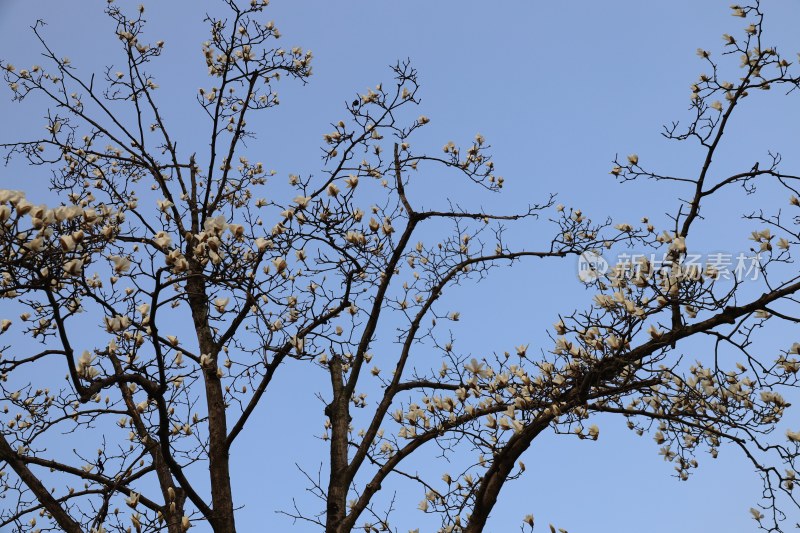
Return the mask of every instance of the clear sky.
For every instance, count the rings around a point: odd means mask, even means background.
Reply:
[[[411,57],[422,81],[422,111],[433,120],[427,135],[434,149],[450,140],[467,142],[478,131],[492,144],[498,172],[507,178],[505,192],[493,197],[463,198],[497,210],[517,211],[557,191],[559,202],[584,209],[599,220],[610,214],[633,223],[646,214],[657,220],[678,205],[679,189],[617,183],[608,174],[614,155],[634,152],[666,173],[696,170],[698,153],[662,139],[661,124],[688,118],[689,86],[703,69],[695,48],[722,50],[721,34],[739,32],[742,20],[731,17],[727,2],[694,0],[590,2],[367,1],[275,0],[264,16],[275,21],[287,46],[298,45],[315,51],[314,74],[306,87],[288,82],[279,87],[281,107],[264,117],[251,150],[280,174],[318,172],[321,136],[343,115],[343,105],[358,92],[390,78],[389,63]],[[760,481],[734,449],[724,450],[717,461],[706,460],[689,482],[678,482],[650,437],[637,438],[618,420],[602,424],[603,434],[596,444],[552,435],[537,440],[524,458],[529,472],[506,488],[486,530],[500,533],[517,531],[524,514],[533,513],[540,527],[551,522],[572,532],[659,533],[756,532],[748,511],[760,495]],[[234,450],[233,473],[240,531],[317,531],[273,512],[291,509],[292,498],[308,503],[305,480],[295,462],[315,473],[327,450],[311,437],[318,433],[323,411],[302,368],[290,368],[267,398],[253,426]],[[548,350],[545,330],[561,313],[587,305],[590,298],[576,278],[573,266],[548,269],[526,262],[476,287],[466,286],[451,297],[462,313],[459,342],[479,353],[526,343]],[[49,22],[44,35],[84,73],[119,60],[111,23],[101,14],[105,1],[0,0],[0,57],[22,66],[36,63],[38,48],[28,27],[39,17]],[[168,42],[158,73],[163,104],[185,151],[203,151],[207,143],[192,97],[205,83],[200,44],[205,38],[204,11],[217,9],[211,0],[147,2],[150,35]],[[735,121],[720,167],[746,170],[770,148],[783,152],[787,167],[798,168],[799,98],[773,94],[751,98]],[[793,0],[765,0],[766,31],[789,57],[799,50],[800,3]],[[0,142],[18,140],[42,131],[44,108],[10,103],[10,93],[0,88]],[[0,168],[0,187],[26,189],[33,201],[46,201],[44,169]],[[418,488],[398,482],[400,532],[427,522],[415,505],[422,497]],[[729,240],[729,226],[709,223],[699,229],[708,250],[742,245],[743,239]],[[731,221],[748,210],[748,198],[739,195],[707,212],[709,219]],[[516,233],[517,243],[542,243],[542,235]],[[430,192],[444,197],[460,192],[433,185]],[[431,457],[417,467],[445,470]]]

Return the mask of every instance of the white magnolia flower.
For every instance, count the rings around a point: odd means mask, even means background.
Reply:
[[[487,377],[492,373],[485,367],[484,363],[478,362],[474,357],[469,364],[465,364],[464,367],[467,371],[471,372],[474,375],[480,377]]]
[[[304,349],[304,338],[295,336],[291,336],[290,342],[295,349],[298,354],[302,353]]]
[[[675,252],[679,254],[682,254],[686,252],[686,246],[684,237],[676,237],[672,242],[669,247],[670,250]]]
[[[162,248],[169,248],[172,243],[172,239],[170,235],[163,231],[159,231],[155,236],[152,241],[158,246]]]
[[[130,496],[125,500],[127,505],[131,507],[131,508],[135,508],[138,505],[139,501],[140,495],[135,492],[131,491]]]
[[[59,239],[59,243],[62,249],[63,250],[68,252],[74,250],[77,244],[74,238],[70,235],[62,235]]]
[[[79,358],[75,368],[77,373],[82,377],[86,379],[91,379],[99,373],[96,369],[91,366],[94,359],[93,354],[88,351],[83,351],[82,355]]]
[[[345,240],[351,244],[362,245],[366,244],[366,237],[360,232],[351,230],[347,232],[345,236]]]
[[[219,298],[215,299],[213,303],[216,309],[219,313],[223,313],[230,300],[230,298],[226,297],[222,298]]]
[[[618,350],[623,344],[622,340],[618,337],[614,335],[610,335],[606,340],[606,344],[613,350]]]
[[[358,185],[358,180],[359,182],[358,176],[352,175],[349,176],[344,180],[347,187],[353,189]]]
[[[159,211],[165,212],[169,209],[174,205],[170,200],[164,199],[160,199],[155,203],[157,203],[157,207]]]
[[[655,325],[651,324],[648,329],[647,331],[650,336],[654,339],[656,339],[660,338],[663,334],[662,332],[655,327]]]
[[[81,274],[83,265],[83,260],[79,259],[72,259],[64,264],[62,267],[64,272],[69,276],[76,276]]]
[[[118,315],[113,317],[104,317],[107,332],[118,332],[128,328],[131,322],[127,316]]]
[[[311,199],[311,197],[307,196],[296,196],[293,201],[298,204],[299,208],[306,208],[309,203]]]
[[[120,274],[126,272],[130,269],[131,265],[131,261],[127,257],[121,256],[111,256],[110,260],[111,259],[114,264],[114,273]]]
[[[280,235],[286,231],[286,227],[281,223],[279,222],[272,228],[271,233],[274,236]]]
[[[204,223],[204,230],[208,233],[214,235],[219,235],[223,233],[228,226],[226,220],[224,216],[221,215],[216,217],[207,219]]]
[[[278,273],[282,272],[287,268],[287,264],[286,260],[282,257],[278,257],[274,259],[273,258],[272,262],[275,267],[276,268]]]
[[[7,203],[16,204],[23,199],[25,196],[24,192],[16,190],[0,189],[0,203]]]
[[[34,252],[40,252],[44,247],[44,241],[42,237],[37,237],[25,244],[25,248]]]

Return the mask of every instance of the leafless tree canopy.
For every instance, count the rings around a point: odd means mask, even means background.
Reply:
[[[267,391],[289,359],[329,376],[329,387],[319,391],[297,386],[297,394],[319,395],[325,418],[319,434],[330,448],[329,461],[319,473],[307,475],[315,499],[281,511],[329,532],[397,531],[393,503],[379,491],[395,477],[411,478],[420,484],[420,509],[441,518],[441,531],[482,532],[505,483],[523,474],[522,456],[539,434],[550,431],[595,441],[601,432],[590,420],[597,413],[617,413],[635,432],[651,436],[682,479],[723,445],[743,452],[763,479],[763,500],[750,511],[765,531],[795,526],[784,513],[797,513],[795,486],[800,431],[773,431],[790,406],[781,394],[797,386],[799,345],[787,333],[796,331],[799,278],[791,254],[799,242],[797,176],[783,172],[779,155],[732,175],[720,175],[713,164],[731,118],[753,92],[771,88],[783,98],[800,84],[796,67],[765,39],[759,2],[731,8],[749,26],[742,34],[728,36],[720,54],[698,50],[707,70],[691,88],[691,121],[666,127],[666,138],[698,145],[706,158],[690,177],[660,174],[633,155],[615,160],[611,173],[621,181],[648,180],[678,182],[683,189],[668,227],[594,219],[547,196],[520,213],[469,211],[452,202],[432,211],[409,184],[450,172],[477,194],[499,193],[503,185],[482,135],[466,146],[418,147],[417,134],[430,120],[420,113],[417,71],[406,61],[393,66],[390,80],[358,95],[324,137],[322,172],[313,177],[290,175],[288,189],[246,150],[251,115],[277,106],[276,84],[306,83],[313,70],[310,51],[281,48],[278,29],[261,15],[267,3],[225,1],[225,15],[207,17],[210,35],[202,46],[209,72],[208,86],[197,94],[197,111],[209,119],[210,139],[174,139],[159,107],[160,88],[147,70],[167,45],[144,39],[145,11],[108,5],[122,52],[117,66],[93,75],[82,72],[49,46],[41,22],[33,27],[47,61],[25,69],[0,60],[0,71],[18,103],[35,94],[51,101],[45,137],[2,145],[6,161],[16,157],[49,173],[59,205],[33,205],[22,191],[0,190],[0,297],[4,298],[0,345],[0,484],[0,529],[18,531],[184,531],[204,521],[216,532],[234,533],[237,503],[228,468],[238,457],[236,443],[258,405],[272,401]],[[451,286],[474,283],[518,261],[564,261],[571,269],[580,253],[635,248],[665,255],[663,266],[641,258],[585,280],[595,294],[568,316],[557,317],[542,345],[508,348],[500,338],[495,356],[479,358],[461,353],[446,327],[460,315],[438,303]],[[740,186],[750,192],[762,183],[782,188],[785,205],[757,205],[750,214],[761,282],[757,290],[682,261],[694,249],[693,230],[721,191]],[[404,468],[416,451],[438,446],[441,458],[457,457],[458,468],[441,478]],[[507,242],[503,229],[521,223],[532,228],[529,242]],[[776,354],[759,348],[763,336],[779,335],[785,347]],[[76,436],[94,446],[67,450],[55,443]],[[693,337],[709,348],[688,356],[680,348]],[[177,335],[175,324],[191,325],[192,335]],[[534,518],[520,516],[523,529],[534,529]]]

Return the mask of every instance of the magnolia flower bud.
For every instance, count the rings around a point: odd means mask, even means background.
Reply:
[[[130,494],[129,498],[125,500],[128,506],[132,508],[134,508],[138,505],[139,501],[140,495],[132,491]]]

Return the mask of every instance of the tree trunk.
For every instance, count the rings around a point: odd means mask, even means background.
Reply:
[[[512,437],[496,458],[484,476],[476,496],[476,500],[466,528],[464,529],[464,533],[481,533],[484,529],[489,516],[496,503],[500,491],[506,482],[518,459],[530,445],[533,439],[547,426],[548,422],[539,422],[538,424],[529,426],[521,433]]]
[[[218,348],[214,341],[208,318],[208,298],[202,276],[198,274],[203,267],[197,266],[198,275],[188,278],[186,289],[201,354],[207,355],[210,362],[202,369],[205,386],[208,420],[209,442],[209,450],[208,454],[213,516],[210,521],[215,533],[235,533],[234,509],[229,468],[229,455],[226,443],[227,435],[227,422],[225,404],[221,381],[217,374],[217,362]]]
[[[327,494],[326,533],[345,533],[341,528],[347,513],[347,499],[348,487],[347,478],[348,456],[349,407],[342,378],[342,364],[338,356],[331,357],[330,370],[334,394],[333,400],[326,410],[331,422],[330,471],[329,484]]]

